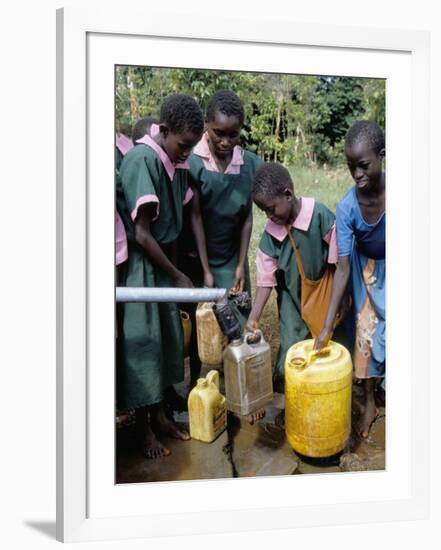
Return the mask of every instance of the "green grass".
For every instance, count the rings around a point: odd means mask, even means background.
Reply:
[[[353,184],[351,177],[346,167],[332,168],[313,167],[309,168],[293,166],[289,168],[294,184],[295,192],[297,196],[313,197],[327,206],[335,213],[336,204]],[[278,315],[275,290],[273,291],[260,321],[260,325],[265,337],[270,342],[273,364],[276,357],[279,341]],[[266,215],[253,205],[253,227],[248,256],[249,259],[253,297],[255,293],[255,257],[257,248],[267,220]]]

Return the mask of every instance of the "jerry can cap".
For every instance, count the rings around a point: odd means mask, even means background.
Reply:
[[[265,342],[262,331],[259,329],[257,329],[253,332],[246,332],[243,338],[243,341],[250,345],[256,344],[261,342]]]

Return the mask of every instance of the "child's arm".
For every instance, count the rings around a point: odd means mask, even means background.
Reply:
[[[175,287],[193,287],[191,280],[175,266],[172,262],[166,255],[152,235],[150,229],[151,220],[154,216],[148,204],[139,207],[135,222],[135,236],[136,242],[140,245],[144,252],[159,269],[169,274],[173,281]]]
[[[258,323],[262,314],[264,308],[268,300],[271,293],[272,287],[257,287],[255,300],[248,318],[248,320],[245,326],[245,332],[255,332],[258,327]]]
[[[325,325],[318,336],[316,338],[314,344],[314,349],[318,350],[328,343],[330,333],[332,332],[335,319],[338,312],[348,283],[350,272],[350,256],[339,256],[336,271],[334,276],[333,285],[330,304],[328,310]]]
[[[247,323],[245,327],[245,331],[255,332],[258,327],[258,323],[262,314],[264,308],[271,293],[272,288],[277,286],[276,276],[275,276],[277,269],[277,260],[263,252],[259,246],[256,252],[256,295]]]
[[[250,211],[242,227],[240,237],[240,244],[239,259],[236,267],[235,274],[235,281],[230,293],[235,294],[242,291],[245,283],[245,271],[244,266],[247,255],[250,240],[251,236],[252,226],[252,208],[250,208]]]
[[[195,239],[198,253],[201,263],[204,275],[204,285],[210,288],[214,286],[214,279],[209,266],[207,252],[205,235],[200,208],[200,199],[198,190],[192,186],[193,195],[192,199],[191,222],[192,229]]]

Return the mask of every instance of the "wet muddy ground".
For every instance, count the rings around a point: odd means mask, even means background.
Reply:
[[[117,448],[116,453],[117,462],[116,483],[135,483],[140,482],[186,480],[302,474],[379,470],[385,469],[385,408],[384,395],[378,395],[378,416],[371,428],[368,438],[362,441],[352,433],[346,449],[338,455],[325,459],[310,459],[296,454],[287,442],[284,431],[275,425],[274,420],[276,416],[284,407],[284,396],[276,393],[273,401],[267,408],[265,418],[252,426],[244,420],[229,414],[228,421],[228,429],[213,442],[209,444],[193,440],[183,441],[164,439],[164,443],[171,451],[171,456],[153,460],[143,457],[139,428],[134,424],[116,429]],[[352,425],[356,426],[360,411],[362,394],[360,385],[353,384]],[[188,412],[175,414],[175,421],[188,428]],[[184,395],[187,389],[185,383],[177,389]]]

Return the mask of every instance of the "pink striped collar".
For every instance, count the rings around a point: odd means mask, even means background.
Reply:
[[[153,138],[159,134],[159,125],[153,123],[150,129],[150,135],[146,134],[140,139],[135,142],[138,143],[142,143],[148,146],[156,152],[161,160],[166,171],[171,181],[173,181],[174,174],[176,169],[189,169],[189,165],[188,161],[180,163],[173,163],[170,159],[167,154]]]
[[[204,166],[210,171],[219,172],[219,169],[209,148],[206,131],[199,142],[195,147],[193,153],[202,158],[204,162]],[[240,166],[244,164],[243,157],[243,149],[239,146],[234,146],[232,158],[224,173],[227,174],[240,174]]]
[[[314,209],[315,199],[313,198],[301,197],[302,202],[300,212],[291,227],[304,231],[308,230],[310,225]],[[268,220],[265,227],[265,231],[281,242],[285,239],[288,233],[286,227],[275,223],[270,220]]]

